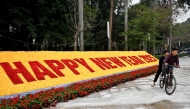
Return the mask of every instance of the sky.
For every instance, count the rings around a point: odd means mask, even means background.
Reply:
[[[178,17],[176,17],[176,21],[173,22],[176,23],[180,23],[185,22],[189,17],[190,19],[190,10],[186,13],[185,13],[182,11],[180,11],[180,15],[179,13]],[[132,4],[135,4],[139,3],[140,0],[132,0]]]

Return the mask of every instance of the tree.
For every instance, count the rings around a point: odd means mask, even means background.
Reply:
[[[151,40],[153,36],[158,36],[158,34],[156,30],[156,28],[158,24],[157,15],[149,8],[144,5],[138,4],[139,5],[132,6],[130,10],[129,11],[129,28],[128,32],[129,40],[129,46],[131,50],[139,50],[146,49],[143,46],[148,40],[149,42],[148,38],[149,36]],[[152,43],[151,44],[152,46]]]
[[[164,37],[168,37],[170,40],[169,45],[169,49],[171,52],[172,42],[172,33],[173,21],[175,20],[174,16],[177,16],[179,14],[178,10],[179,8],[183,8],[184,12],[187,12],[188,10],[186,5],[189,5],[189,0],[176,0],[178,1],[174,0],[152,0],[154,1],[146,0],[141,0],[141,4],[143,4],[149,7],[152,5],[150,4],[154,4],[154,8],[156,4],[157,9],[158,8],[164,8],[170,10],[169,12],[170,12],[169,16],[165,19],[168,20],[170,22],[170,26],[169,27],[167,26],[168,24],[167,22],[166,27],[168,27],[165,32]],[[167,12],[168,14],[168,11]],[[154,52],[154,49],[153,50]]]
[[[49,0],[45,1],[37,0],[29,0],[25,1],[21,0],[16,1],[12,0],[7,1],[4,0],[0,2],[2,8],[0,12],[3,17],[0,18],[0,24],[5,26],[1,26],[0,33],[1,34],[5,37],[9,38],[9,42],[11,38],[11,40],[15,42],[11,44],[15,47],[14,44],[17,45],[19,44],[21,46],[25,45],[26,42],[28,44],[26,45],[31,45],[32,39],[36,39],[36,44],[39,48],[40,49],[46,47],[51,44],[51,46],[60,46],[64,43],[65,39],[69,39],[67,37],[69,34],[67,27],[65,25],[65,21],[63,11],[64,13],[63,8],[65,8],[64,2],[66,1],[62,0],[57,0],[53,1]],[[9,25],[14,28],[15,28],[15,31],[11,33],[8,29]],[[3,48],[8,49],[6,43],[5,43]],[[8,41],[7,39],[3,39],[4,41]],[[15,41],[15,40],[19,40],[20,41]],[[13,48],[8,48],[11,49]]]
[[[127,0],[125,0],[125,31],[123,31],[127,33],[128,27],[128,5],[129,1]],[[125,40],[125,50],[128,50],[128,35],[126,33]]]
[[[92,50],[95,45],[97,50],[107,50],[108,45],[107,36],[106,22],[110,19],[111,36],[111,40],[112,44],[110,49],[117,50],[126,50],[128,44],[130,50],[139,50],[146,49],[147,44],[148,40],[148,35],[150,35],[151,39],[155,44],[151,43],[150,44],[151,51],[154,51],[155,45],[158,47],[163,39],[163,45],[166,43],[165,40],[170,34],[169,30],[171,26],[172,28],[173,41],[178,38],[174,33],[176,28],[173,24],[173,18],[171,21],[171,11],[175,16],[177,12],[175,9],[181,7],[186,11],[188,0],[179,0],[176,2],[172,0],[173,10],[171,10],[169,0],[141,0],[141,6],[137,5],[128,8],[128,19],[125,19],[127,15],[127,9],[125,9],[127,3],[124,3],[128,0],[106,0],[99,2],[99,0],[86,0],[83,4],[83,8],[81,8],[76,0],[53,0],[55,1],[47,0],[46,1],[40,0],[29,0],[25,1],[21,0],[13,1],[15,0],[7,0],[9,1],[2,0],[0,3],[0,14],[2,15],[0,18],[0,34],[1,47],[4,50],[36,50],[37,47],[39,51],[40,50],[70,50],[69,48],[74,46],[77,51],[78,40],[79,34],[84,32],[84,39],[80,38],[81,40],[80,47],[85,46],[85,50]],[[79,9],[83,9],[84,28],[81,30],[81,23],[79,23]],[[185,28],[182,25],[181,28]],[[84,44],[81,43],[83,40]],[[125,26],[125,31],[123,30]],[[10,28],[10,32],[8,28]],[[175,41],[173,44],[175,45]]]
[[[190,32],[189,27],[190,29],[190,23],[188,18],[187,21],[186,21],[182,23],[175,24],[173,28],[173,34],[172,32],[173,36],[173,42],[175,43],[173,43],[175,47],[180,47],[178,46],[179,42],[178,44],[179,40],[181,43],[181,48],[179,49],[183,50],[183,48],[185,48],[184,44],[187,43],[189,43],[190,41]]]
[[[112,26],[113,22],[112,24],[113,20],[113,16],[114,6],[114,0],[110,0],[110,23],[109,28],[110,32],[109,41],[109,48],[110,52],[112,48]]]
[[[83,7],[84,9],[83,4],[83,0],[78,0],[78,4],[79,16],[79,28],[80,26],[79,31],[81,31],[79,35],[80,35],[80,51],[84,51],[84,42],[83,39],[84,41],[83,35],[83,31],[82,31],[84,28],[83,13]]]
[[[172,24],[169,28],[169,50],[171,53],[172,49]],[[173,19],[172,18],[173,14],[172,10],[173,6],[172,0],[169,0],[169,8],[171,11],[170,18],[169,16],[170,20],[169,20],[173,25]]]
[[[76,3],[79,3],[75,0],[68,0],[67,3],[67,9],[65,11],[67,21],[67,25],[72,32],[74,33],[73,38],[74,36],[74,51],[78,50],[77,49],[77,47],[78,35],[82,32],[88,28],[91,28],[92,26],[96,26],[98,25],[93,25],[93,21],[94,23],[96,18],[97,18],[98,14],[98,2],[92,4],[95,4],[91,6],[92,2],[96,2],[92,0],[86,1],[84,3],[84,10],[85,10],[83,18],[84,18],[84,27],[85,28],[81,29],[81,25],[79,23],[79,19],[78,21],[77,17],[79,14],[78,10],[77,8],[78,4]],[[78,8],[82,8],[80,7],[78,7]]]
[[[155,55],[155,51],[156,47],[155,49],[156,45],[156,37],[153,37],[153,50],[152,54]],[[152,5],[153,12],[156,12],[156,8],[157,8],[156,4],[156,0],[153,0]]]

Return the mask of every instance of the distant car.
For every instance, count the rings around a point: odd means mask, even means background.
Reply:
[[[179,53],[181,54],[190,54],[190,48],[185,48],[184,50]]]
[[[180,54],[186,54],[188,52],[184,51],[181,51]]]

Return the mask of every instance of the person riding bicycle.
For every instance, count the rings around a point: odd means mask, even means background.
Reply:
[[[167,74],[166,73],[169,69],[169,65],[174,65],[174,66],[179,68],[179,61],[177,53],[178,53],[178,49],[177,48],[173,48],[172,51],[172,53],[167,56],[165,62],[165,66],[163,68],[163,72],[161,76],[162,76],[163,79],[163,75]],[[172,75],[171,78],[171,79],[169,84],[172,85]],[[172,74],[173,76],[173,72],[171,72],[171,76]]]
[[[166,50],[162,53],[164,53],[164,57],[163,55],[159,60],[159,64],[157,72],[152,85],[150,86],[154,87],[157,80],[159,76],[162,71],[162,69],[165,63],[165,58],[169,55],[169,51],[167,50]]]

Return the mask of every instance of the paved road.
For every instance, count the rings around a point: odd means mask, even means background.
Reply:
[[[170,95],[170,96],[166,94],[164,89],[160,89],[159,86],[158,81],[153,89],[150,85],[152,82],[155,75],[153,75],[128,82],[124,83],[106,90],[91,94],[90,95],[83,98],[79,98],[72,100],[68,102],[58,103],[56,107],[56,109],[190,109],[190,57],[182,57],[184,58],[180,58],[180,62],[181,68],[179,69],[174,69],[174,74],[177,80],[177,88],[173,95]]]

